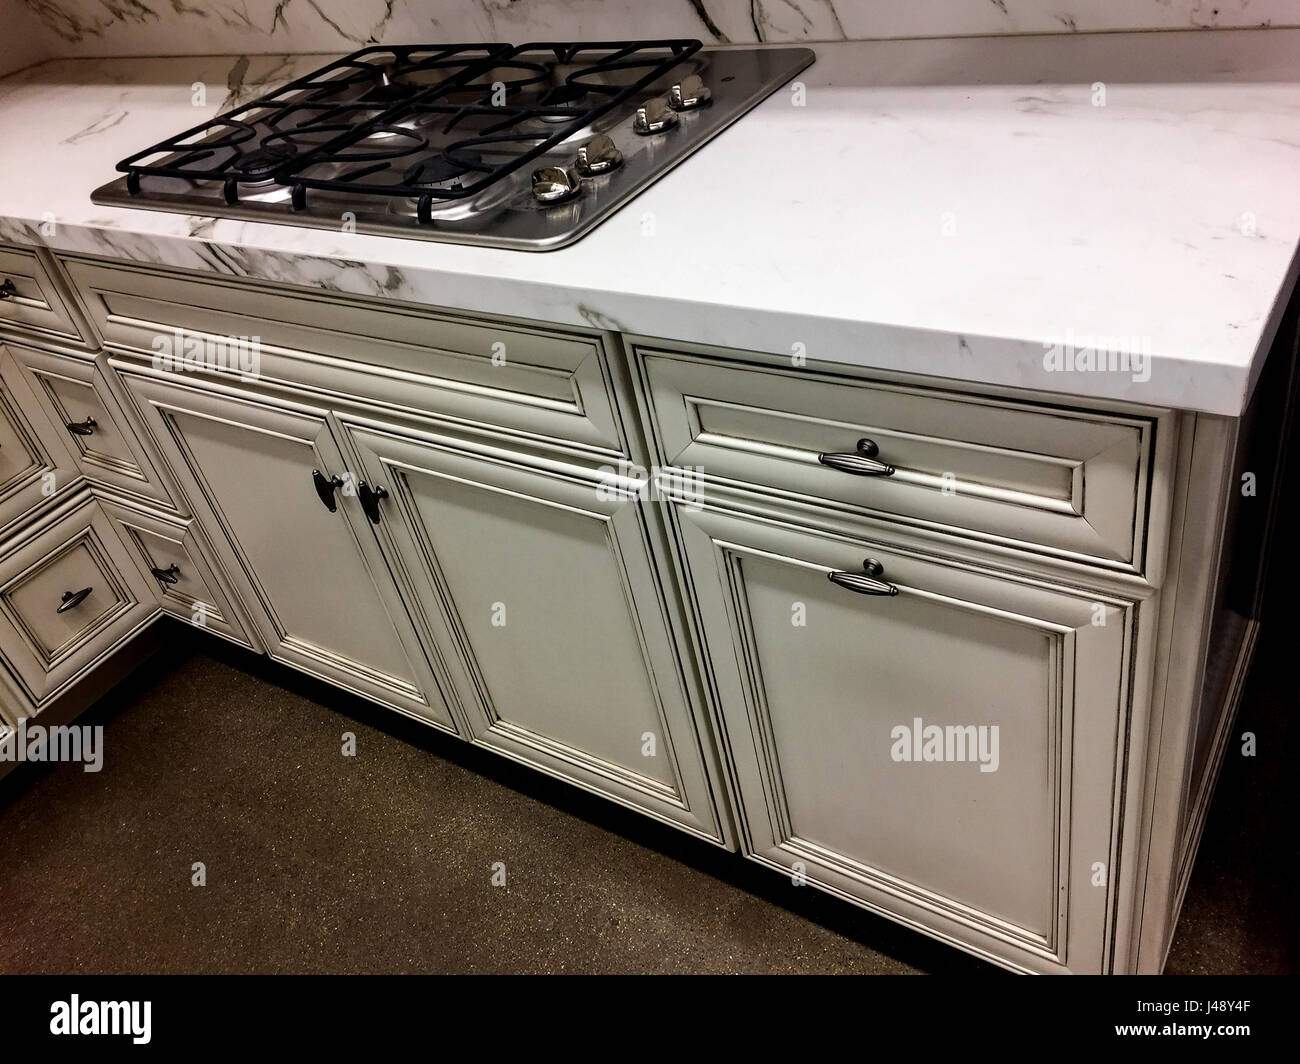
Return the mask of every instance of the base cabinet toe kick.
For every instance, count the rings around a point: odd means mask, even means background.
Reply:
[[[1014,971],[1033,973],[1161,972],[1253,650],[1294,387],[1296,313],[1288,309],[1247,414],[1231,418],[965,384],[726,350],[10,247],[41,297],[0,324],[0,733],[42,713],[159,617],[170,616],[770,867],[796,890],[813,886]],[[260,357],[218,358],[242,340]],[[190,359],[159,357],[166,344],[184,344]]]

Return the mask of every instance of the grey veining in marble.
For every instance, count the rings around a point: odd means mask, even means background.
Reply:
[[[48,55],[166,55],[241,52],[348,51],[368,43],[506,40],[597,40],[676,36],[698,37],[712,43],[822,41],[993,34],[1300,25],[1300,6],[1292,0],[663,0],[649,4],[630,0],[209,0],[16,0],[27,5],[40,21]]]

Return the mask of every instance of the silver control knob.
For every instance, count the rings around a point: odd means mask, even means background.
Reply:
[[[660,96],[647,101],[637,109],[633,124],[634,132],[643,135],[651,135],[666,131],[678,125],[678,116],[671,108],[666,97]]]
[[[676,111],[683,111],[695,109],[709,102],[711,98],[711,91],[697,74],[691,74],[672,86],[668,94],[668,104]]]
[[[580,185],[577,175],[571,170],[560,167],[549,166],[535,170],[532,175],[532,192],[537,201],[544,204],[562,203],[577,196],[580,190]]]
[[[576,165],[576,169],[581,176],[590,177],[611,172],[619,167],[623,161],[623,157],[611,138],[603,134],[597,134],[578,149]]]

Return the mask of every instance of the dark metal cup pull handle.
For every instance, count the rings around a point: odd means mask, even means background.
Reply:
[[[79,606],[93,591],[93,587],[88,587],[76,592],[65,592],[62,597],[60,606],[55,610],[59,614],[63,614]]]
[[[80,436],[88,436],[92,435],[97,427],[97,421],[92,417],[88,417],[80,422],[69,422],[66,427],[70,433]]]
[[[381,519],[379,508],[379,501],[388,497],[389,493],[381,486],[377,486],[373,489],[363,480],[358,489],[358,496],[365,514],[374,524],[379,524]]]
[[[830,580],[840,586],[860,594],[879,596],[894,596],[898,594],[898,587],[878,579],[883,573],[883,566],[878,560],[868,558],[863,562],[863,573],[840,571],[832,571],[827,575]]]
[[[880,450],[875,442],[866,438],[858,440],[856,453],[839,452],[819,453],[817,457],[820,463],[840,471],[860,476],[893,476],[896,468],[876,460]]]
[[[173,563],[165,569],[154,567],[151,570],[156,579],[165,584],[174,585],[178,583],[180,578],[180,571],[177,564]]]
[[[17,290],[11,278],[6,278],[0,285],[0,299],[8,299],[15,295]]]
[[[335,498],[335,493],[338,488],[343,486],[343,480],[337,474],[327,479],[319,470],[313,470],[312,477],[316,492],[324,505],[332,513],[337,511],[337,502]]]

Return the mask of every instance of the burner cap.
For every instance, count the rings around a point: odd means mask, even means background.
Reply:
[[[276,141],[262,146],[244,154],[238,161],[239,169],[253,179],[263,179],[268,177],[283,164],[297,154],[296,149],[291,145],[282,141]]]
[[[547,90],[539,99],[539,104],[545,106],[560,106],[578,102],[587,95],[587,90],[581,85],[574,83],[566,83]]]
[[[416,163],[407,169],[403,175],[403,183],[407,185],[422,186],[438,186],[447,185],[464,175],[471,172],[473,167],[470,163],[476,164],[481,162],[481,154],[463,151],[464,163],[444,155],[436,155]]]
[[[381,80],[361,95],[360,100],[366,102],[394,103],[409,99],[420,91],[420,86],[400,80],[392,80],[386,75],[381,75]]]

